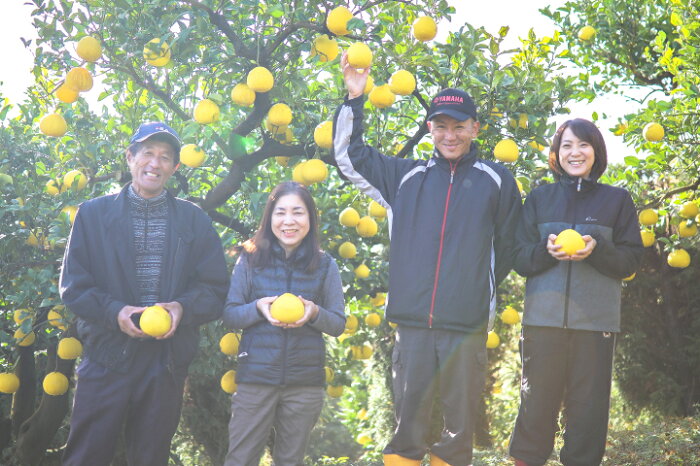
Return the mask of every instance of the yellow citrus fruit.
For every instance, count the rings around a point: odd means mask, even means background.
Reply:
[[[377,313],[373,312],[366,315],[364,321],[365,319],[365,323],[368,327],[373,328],[378,327],[381,323],[381,316]]]
[[[342,258],[347,259],[355,258],[357,254],[357,250],[354,244],[346,241],[340,245],[338,249],[338,253]]]
[[[236,376],[236,372],[233,370],[228,370],[222,377],[220,383],[222,390],[227,393],[231,394],[235,393],[237,389]]]
[[[66,103],[72,103],[76,101],[79,97],[79,93],[73,89],[72,89],[65,84],[61,84],[55,91],[57,97],[61,102]]]
[[[326,383],[327,383],[331,382],[334,378],[334,374],[332,369],[329,367],[327,366],[326,365],[324,369],[325,373],[325,379]]]
[[[67,392],[69,383],[67,377],[63,373],[55,371],[56,372],[51,372],[46,375],[43,380],[43,389],[48,395],[55,396],[63,395]]]
[[[58,327],[64,324],[64,319],[62,314],[55,307],[48,312],[47,317],[47,321],[50,325],[54,327]]]
[[[195,144],[187,144],[182,147],[180,153],[180,159],[182,163],[188,166],[193,168],[200,167],[204,161],[206,157],[205,152]]]
[[[233,332],[229,332],[222,336],[219,342],[219,346],[222,353],[231,356],[235,356],[238,352],[239,344],[240,342],[238,334]]]
[[[536,141],[530,141],[529,143],[528,141],[528,146],[539,152],[542,152],[546,147]]]
[[[171,50],[168,44],[164,42],[162,42],[160,38],[154,38],[145,44],[143,51],[143,57],[151,66],[161,67],[165,66],[170,62],[171,56]]]
[[[356,440],[360,445],[365,446],[373,441],[371,437],[368,434],[364,433],[359,435],[358,436]]]
[[[289,163],[290,157],[286,156],[275,156],[275,160],[279,165],[283,167],[287,167]]]
[[[25,320],[32,318],[32,313],[27,309],[18,309],[14,311],[13,316],[14,321],[17,325],[21,325]]]
[[[373,306],[377,307],[382,306],[385,304],[386,300],[386,293],[377,292],[375,295],[370,298],[370,302]]]
[[[203,124],[207,124],[215,122],[219,120],[220,114],[220,110],[218,105],[213,101],[209,99],[201,99],[197,104],[194,109],[193,115],[196,122]]]
[[[373,90],[374,86],[374,79],[369,74],[367,77],[367,81],[364,89],[363,92],[365,95],[370,93]]]
[[[344,6],[339,6],[330,11],[326,19],[326,25],[329,31],[336,35],[342,36],[348,34],[350,32],[347,28],[347,23],[353,16],[351,12]]]
[[[680,209],[679,214],[682,218],[690,219],[698,215],[699,211],[698,205],[693,201],[688,201],[683,204]]]
[[[13,373],[0,373],[0,393],[10,394],[14,393],[19,389],[20,381],[17,375]]]
[[[657,212],[652,209],[643,209],[639,214],[639,221],[641,225],[647,226],[651,226],[655,225],[658,221],[658,216]]]
[[[657,142],[664,138],[664,130],[663,126],[655,122],[651,122],[644,127],[642,135],[646,141]]]
[[[369,359],[373,353],[373,347],[368,343],[366,343],[360,347],[360,359]]]
[[[655,242],[655,234],[653,231],[647,230],[642,230],[640,233],[642,241],[644,247],[648,247],[652,246]]]
[[[511,306],[507,306],[503,311],[500,316],[501,320],[506,324],[511,325],[517,324],[521,320],[518,312]]]
[[[371,216],[366,216],[361,218],[356,227],[356,230],[359,235],[363,237],[371,237],[376,235],[378,231],[378,227],[377,223]]]
[[[270,312],[271,316],[281,322],[288,323],[292,323],[296,322],[303,317],[305,309],[304,310],[304,305],[300,298],[290,293],[284,293],[273,302],[270,308]]]
[[[51,179],[45,183],[45,191],[49,194],[54,196],[59,194],[60,190],[60,189],[56,180]]]
[[[271,72],[267,68],[260,66],[254,68],[248,73],[246,81],[249,88],[256,92],[265,93],[272,89],[274,85],[274,78]]]
[[[328,169],[326,165],[322,160],[318,159],[311,159],[306,161],[303,167],[302,175],[304,179],[309,184],[320,182],[326,179],[328,175]]]
[[[239,105],[249,107],[253,105],[256,98],[256,94],[254,90],[250,88],[247,84],[243,83],[239,83],[232,89],[231,94],[231,98],[233,102]]]
[[[578,251],[585,248],[586,245],[580,234],[576,231],[572,229],[567,229],[558,234],[554,243],[557,245],[562,245],[561,250],[567,253],[567,255],[572,256]]]
[[[517,144],[511,139],[503,139],[497,143],[494,149],[494,155],[497,160],[504,162],[515,162],[518,158],[519,152]]]
[[[364,264],[360,264],[360,265],[356,267],[354,271],[355,277],[359,279],[363,279],[369,277],[369,276],[371,272],[369,268]]]
[[[367,44],[360,42],[355,42],[347,49],[347,59],[349,64],[356,69],[366,69],[371,65],[372,59],[372,52]]]
[[[524,191],[523,185],[519,179],[516,179],[516,184],[520,193],[523,193]]]
[[[43,238],[41,234],[38,235],[33,232],[31,232],[28,236],[25,242],[28,245],[34,247],[40,248],[43,243]]]
[[[368,419],[368,412],[365,408],[361,408],[358,412],[357,414],[357,418],[361,420],[365,420]]]
[[[346,227],[354,227],[358,224],[360,220],[360,216],[356,209],[351,207],[347,207],[340,213],[339,218],[339,223]]]
[[[267,118],[270,124],[274,126],[285,126],[290,124],[293,118],[292,112],[289,106],[283,103],[277,103],[270,108],[268,112]]]
[[[35,342],[36,336],[32,330],[28,333],[24,333],[21,329],[17,329],[14,333],[13,336],[17,342],[18,346],[26,347],[31,345]]]
[[[344,387],[341,385],[336,386],[330,385],[329,385],[326,390],[327,393],[329,397],[336,398],[342,396],[343,391]]]
[[[304,166],[306,162],[302,161],[296,165],[293,169],[292,174],[292,180],[303,185],[307,185],[311,184],[304,178]]]
[[[414,37],[418,40],[424,42],[430,41],[436,36],[437,32],[437,25],[435,21],[430,17],[426,16],[422,16],[417,18],[414,22],[412,26],[412,32]]]
[[[67,216],[69,220],[71,225],[74,223],[76,215],[77,215],[78,207],[76,206],[64,206],[66,207],[62,208],[61,213]]]
[[[330,38],[325,34],[316,37],[313,42],[311,52],[311,57],[318,56],[321,62],[326,62],[334,60],[339,53],[339,48],[336,40]]]
[[[76,67],[69,70],[66,76],[64,84],[65,85],[77,92],[82,92],[89,91],[93,85],[93,79],[89,71],[82,67]]]
[[[626,122],[622,122],[618,124],[613,132],[614,134],[618,136],[622,135],[627,132],[628,128],[629,130],[629,126]]]
[[[79,57],[86,61],[91,62],[95,62],[101,57],[102,53],[102,49],[101,44],[99,40],[90,36],[86,36],[79,40],[76,48],[76,52]]]
[[[164,335],[171,329],[172,319],[170,313],[165,308],[155,305],[145,308],[141,315],[139,322],[141,330],[146,334],[156,338]]]
[[[289,128],[285,125],[275,125],[270,122],[269,118],[265,118],[265,127],[271,134],[273,138],[277,139],[284,138],[286,131]]]
[[[41,132],[45,135],[53,137],[60,137],[64,135],[67,130],[67,124],[64,118],[60,114],[52,113],[45,116],[40,120],[39,127]]]
[[[487,338],[486,347],[490,349],[496,348],[500,343],[500,337],[493,331],[489,331],[488,334]]]
[[[630,276],[623,278],[623,281],[629,281],[633,280],[636,276],[636,272],[635,272],[630,275]]]
[[[345,327],[345,331],[349,333],[353,333],[357,330],[359,325],[359,321],[357,317],[353,315],[348,315],[346,319]]]
[[[384,218],[387,216],[387,212],[386,208],[381,205],[377,202],[373,200],[371,200],[368,206],[368,214],[373,217],[378,218]]]
[[[73,188],[77,190],[82,190],[87,186],[88,180],[85,174],[78,170],[71,170],[64,175],[63,179],[62,190],[65,190]]]
[[[314,140],[317,145],[322,148],[329,149],[333,147],[333,121],[325,121],[316,126],[314,133]]]
[[[679,248],[671,251],[667,258],[667,262],[669,266],[676,268],[684,268],[689,266],[691,261],[689,253],[685,249]]]
[[[416,89],[416,81],[413,75],[408,70],[399,70],[392,74],[389,83],[389,88],[394,94],[401,95],[409,95]]]
[[[371,104],[378,108],[386,108],[392,105],[395,101],[395,95],[389,88],[388,84],[383,84],[385,85],[376,86],[370,91],[369,95],[369,99]]]
[[[579,30],[578,35],[579,39],[583,41],[588,41],[592,39],[596,34],[596,29],[589,25],[585,25],[587,26],[584,26]]]
[[[679,237],[684,238],[695,236],[698,232],[698,226],[694,223],[689,224],[684,221],[679,224]]]
[[[57,349],[57,354],[61,359],[70,360],[76,359],[82,355],[83,347],[81,343],[77,338],[71,337],[66,337],[68,338],[63,338],[59,341]]]

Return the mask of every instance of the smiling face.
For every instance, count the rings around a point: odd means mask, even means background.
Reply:
[[[140,146],[135,154],[127,149],[127,161],[132,177],[132,185],[136,193],[146,199],[152,198],[162,193],[169,178],[174,174],[177,169],[175,161],[175,150],[171,144],[163,141],[153,141],[145,140]]]
[[[443,157],[451,161],[459,159],[463,155],[469,152],[472,142],[477,136],[480,123],[471,118],[461,121],[447,115],[437,115],[428,122],[428,127],[432,135],[435,147]]]
[[[310,228],[310,222],[309,213],[305,204],[301,197],[296,194],[287,194],[279,198],[272,210],[271,219],[271,230],[288,256],[298,247],[309,232]]]
[[[593,146],[589,142],[579,139],[574,133],[571,128],[566,128],[562,134],[559,152],[559,162],[562,168],[569,176],[589,179],[595,160],[595,152]]]

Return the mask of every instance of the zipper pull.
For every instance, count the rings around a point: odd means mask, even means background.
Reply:
[[[579,176],[577,183],[577,192],[580,192],[581,190],[581,184],[582,180]]]
[[[455,167],[452,162],[451,160],[450,162],[450,184],[453,184],[453,180],[455,172]]]

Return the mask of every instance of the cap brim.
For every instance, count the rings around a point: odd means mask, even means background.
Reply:
[[[141,138],[135,139],[131,142],[143,142],[153,136],[160,134],[168,136],[175,144],[175,145],[178,149],[180,148],[182,144],[180,140],[171,133],[167,131],[163,130],[161,131],[157,131],[147,135]]]
[[[439,115],[446,115],[456,119],[459,121],[465,121],[471,118],[475,117],[462,112],[457,111],[453,109],[441,109],[434,112],[427,117],[428,121],[432,120],[435,117]]]

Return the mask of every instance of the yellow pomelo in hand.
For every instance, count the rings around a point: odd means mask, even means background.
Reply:
[[[588,41],[592,39],[596,34],[596,29],[590,25],[586,25],[579,30],[578,35],[579,39],[583,41]]]
[[[326,165],[322,160],[318,159],[311,159],[306,161],[302,169],[302,175],[304,179],[309,184],[320,182],[326,179],[328,175],[328,169]]]
[[[650,142],[657,142],[663,139],[665,133],[663,126],[655,122],[651,122],[644,127],[642,135],[643,135],[644,139]]]
[[[322,148],[329,149],[333,147],[333,121],[325,121],[316,126],[314,133],[314,140],[317,145]]]
[[[356,257],[357,253],[357,250],[354,244],[350,242],[344,242],[338,247],[338,252],[341,257],[345,259],[350,259]]]
[[[416,89],[416,81],[413,75],[408,70],[399,70],[392,74],[389,83],[390,90],[395,94],[400,95],[409,95]]]
[[[316,37],[313,42],[311,52],[311,56],[318,56],[321,62],[326,62],[334,60],[339,55],[339,48],[336,40],[330,38],[325,34]]]
[[[371,200],[368,206],[368,214],[373,217],[378,218],[384,218],[387,216],[387,212],[386,208],[381,205],[377,202],[373,200]]]
[[[250,88],[247,84],[243,83],[239,83],[232,89],[231,94],[231,98],[233,102],[239,105],[249,107],[253,105],[256,98],[256,94],[254,90]]]
[[[226,333],[220,340],[219,346],[222,353],[231,356],[235,356],[238,352],[240,340],[238,335],[233,332]]]
[[[378,327],[381,323],[381,316],[377,313],[372,312],[366,315],[364,321],[365,319],[365,323],[368,327],[373,328]]]
[[[290,124],[293,118],[292,112],[289,106],[283,103],[274,104],[269,110],[267,118],[270,124],[274,126],[285,126]]]
[[[142,313],[139,322],[140,328],[144,333],[153,337],[160,337],[166,334],[171,329],[172,320],[168,311],[163,307],[155,305],[147,307]]]
[[[80,341],[76,338],[72,337],[67,337],[69,338],[64,338],[59,341],[57,349],[57,354],[61,359],[70,360],[76,359],[82,355],[83,347]]]
[[[685,268],[689,266],[691,261],[689,253],[685,249],[679,248],[671,251],[667,258],[667,262],[669,266],[676,268]]]
[[[13,336],[19,346],[26,347],[31,345],[35,342],[36,336],[32,330],[28,333],[24,333],[21,329],[17,329],[14,333]]]
[[[228,370],[222,377],[220,383],[222,390],[227,393],[232,394],[236,392],[237,388],[237,384],[235,380],[236,376],[236,372],[233,370]]]
[[[339,220],[340,224],[346,227],[356,227],[360,220],[360,216],[356,209],[348,207],[343,210],[339,216]]]
[[[95,62],[101,57],[102,53],[102,49],[101,44],[99,40],[95,38],[90,36],[86,36],[79,40],[76,48],[76,52],[79,57],[86,61],[91,62]]]
[[[77,190],[82,190],[87,186],[88,180],[85,174],[78,170],[71,170],[65,174],[63,180],[62,191],[73,188]]]
[[[213,101],[209,99],[201,99],[197,104],[194,109],[193,115],[196,122],[203,124],[207,124],[215,122],[219,120],[220,114],[220,110],[217,104]]]
[[[489,331],[488,333],[486,345],[487,348],[492,349],[498,347],[500,343],[500,337],[493,331]]]
[[[562,245],[561,250],[570,256],[574,255],[578,251],[584,249],[586,245],[581,235],[576,231],[572,229],[567,229],[559,233],[554,243],[557,245]]]
[[[271,72],[267,68],[260,66],[254,68],[248,73],[246,81],[249,88],[256,92],[265,93],[272,89],[274,85],[274,78]]]
[[[77,92],[82,92],[89,91],[93,85],[93,79],[89,71],[82,67],[71,68],[67,74],[64,83],[64,85]]]
[[[187,166],[194,168],[200,167],[204,161],[206,157],[205,152],[195,144],[187,144],[182,147],[180,153],[180,158],[181,162]]]
[[[161,40],[160,38],[154,38],[145,44],[143,51],[143,57],[151,66],[162,67],[167,65],[171,58],[171,51],[169,45]]]
[[[693,201],[688,201],[683,204],[680,209],[679,214],[682,218],[690,219],[698,215],[699,211],[698,205]]]
[[[686,221],[679,223],[679,236],[682,238],[686,238],[694,236],[698,233],[698,228],[696,224],[692,223],[689,226]]]
[[[364,264],[361,264],[355,268],[354,273],[357,279],[363,279],[369,277],[369,276],[371,272],[369,268]]]
[[[369,96],[370,103],[377,108],[386,108],[392,105],[395,101],[396,96],[390,89],[388,85],[384,84],[385,85],[376,86],[370,91]]]
[[[364,89],[363,92],[365,95],[370,93],[374,88],[374,79],[369,74],[367,77],[367,81]]]
[[[50,179],[52,180],[47,181],[45,185],[45,191],[49,194],[53,196],[58,195],[60,191],[60,189],[56,180]]]
[[[69,383],[67,377],[63,373],[55,371],[56,372],[51,372],[46,375],[43,380],[43,388],[45,392],[49,395],[54,396],[59,396],[64,394],[67,392]]]
[[[19,389],[20,381],[17,375],[13,373],[0,373],[0,393],[10,394],[14,393]]]
[[[639,221],[641,225],[647,226],[651,226],[655,225],[658,221],[658,214],[652,209],[643,209],[639,214]]]
[[[518,312],[511,306],[507,306],[503,311],[500,316],[501,320],[506,324],[511,325],[517,324],[521,320]]]
[[[345,328],[345,332],[352,333],[356,332],[356,329],[357,331],[359,325],[359,321],[355,315],[349,315],[346,319]]]
[[[348,34],[350,32],[347,28],[347,24],[353,16],[350,10],[343,6],[339,6],[330,11],[326,19],[326,25],[329,31],[336,35],[342,36]]]
[[[377,223],[371,216],[366,216],[361,218],[356,227],[357,233],[362,237],[371,237],[376,235],[378,231],[378,227]]]
[[[644,247],[649,247],[653,245],[655,241],[655,234],[653,231],[647,230],[642,230],[640,233],[642,241]]]
[[[329,397],[336,398],[342,396],[344,387],[341,385],[337,386],[329,385],[326,390],[327,393]]]
[[[519,152],[517,144],[513,140],[509,139],[503,139],[497,143],[494,149],[494,155],[497,160],[504,162],[515,162],[518,158]]]
[[[355,42],[347,49],[347,55],[348,63],[353,67],[357,69],[366,69],[372,64],[372,52],[367,44],[360,42]]]
[[[424,42],[432,40],[436,36],[437,32],[437,25],[434,20],[430,17],[427,16],[417,17],[412,26],[412,32],[414,37],[418,40]]]
[[[273,302],[270,308],[271,316],[278,321],[286,323],[292,323],[296,322],[304,316],[304,305],[300,298],[290,293],[284,293]]]
[[[66,133],[67,129],[67,124],[65,120],[61,115],[56,113],[52,113],[45,116],[40,120],[39,127],[41,132],[45,135],[53,137],[61,137]]]
[[[72,89],[65,84],[61,84],[55,92],[57,97],[61,102],[66,103],[72,103],[76,101],[79,97],[79,93],[73,89]]]

